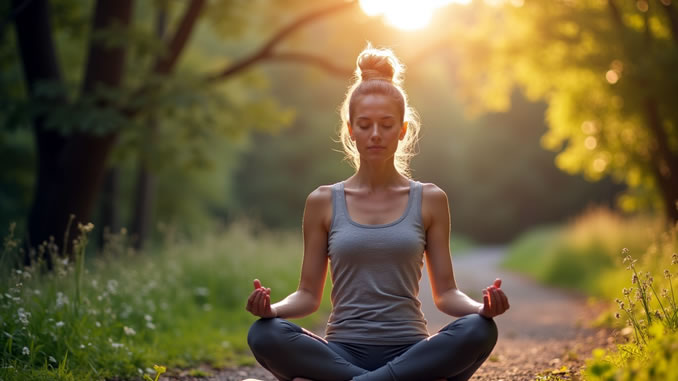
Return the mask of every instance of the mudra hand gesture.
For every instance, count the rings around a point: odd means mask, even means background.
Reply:
[[[507,297],[501,288],[501,279],[497,278],[492,285],[482,290],[483,296],[483,305],[479,308],[478,313],[483,316],[490,318],[494,317],[503,313],[509,308],[509,305]]]
[[[265,318],[272,318],[277,316],[275,309],[271,307],[270,294],[271,289],[263,287],[258,279],[254,279],[254,291],[250,295],[247,303],[246,310],[253,314],[253,315]]]

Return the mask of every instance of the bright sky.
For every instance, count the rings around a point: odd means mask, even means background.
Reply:
[[[360,0],[360,6],[367,15],[372,16],[383,15],[386,22],[395,27],[406,30],[413,30],[423,28],[427,26],[432,18],[434,13],[437,9],[453,3],[465,5],[471,3],[473,0]],[[516,6],[522,5],[523,0],[483,0],[490,5],[498,5],[508,2]]]

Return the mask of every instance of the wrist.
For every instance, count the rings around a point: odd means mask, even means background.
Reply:
[[[271,311],[273,315],[272,317],[275,318],[275,317],[279,317],[279,315],[276,307],[271,306]]]

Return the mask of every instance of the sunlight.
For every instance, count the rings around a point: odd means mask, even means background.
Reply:
[[[465,5],[471,3],[471,0],[360,0],[360,5],[363,11],[369,16],[383,15],[386,22],[391,25],[399,29],[410,30],[420,29],[426,27],[430,22],[436,9],[454,3]]]

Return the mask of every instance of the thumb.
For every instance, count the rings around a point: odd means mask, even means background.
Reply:
[[[253,284],[255,289],[261,288],[262,286],[260,281],[258,280],[260,279],[254,279],[254,280]]]
[[[501,279],[497,278],[494,282],[494,286],[497,288],[500,288],[501,287],[501,283],[502,283]]]

